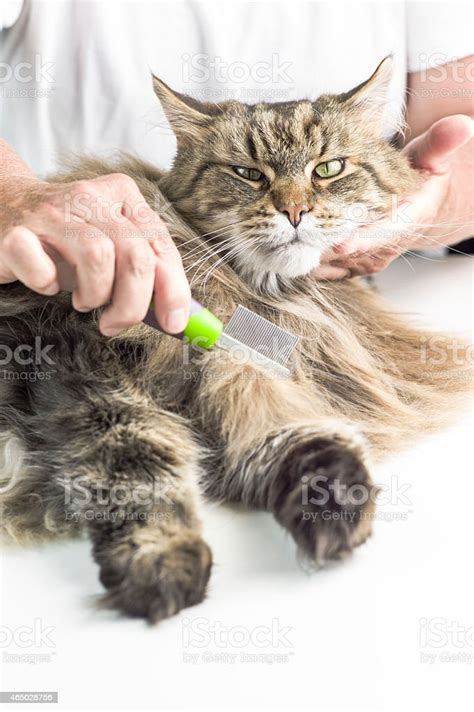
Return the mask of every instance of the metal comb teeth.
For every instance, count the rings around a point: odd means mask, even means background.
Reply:
[[[281,366],[285,366],[298,341],[298,337],[286,331],[241,305],[238,305],[230,320],[222,332],[224,334],[270,360]]]

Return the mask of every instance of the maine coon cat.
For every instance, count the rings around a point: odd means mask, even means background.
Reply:
[[[97,329],[98,310],[86,314],[73,311],[67,292],[53,297],[38,296],[18,284],[0,287],[0,344],[12,351],[19,345],[47,344],[51,365],[9,359],[0,378],[0,427],[7,455],[1,494],[3,533],[12,540],[26,542],[88,532],[106,594],[103,601],[125,613],[158,621],[202,600],[211,571],[211,551],[201,535],[199,504],[201,495],[267,510],[290,532],[303,554],[317,561],[341,557],[366,540],[371,531],[374,497],[355,500],[342,494],[353,485],[371,493],[370,462],[404,446],[421,433],[438,429],[451,418],[465,394],[467,366],[453,362],[447,337],[437,336],[433,352],[429,333],[418,330],[393,313],[364,281],[317,282],[310,274],[328,245],[340,242],[351,226],[351,206],[364,205],[374,220],[388,210],[393,198],[413,191],[418,177],[398,150],[380,136],[380,126],[391,70],[391,59],[382,62],[370,79],[346,94],[292,102],[247,106],[234,101],[213,105],[180,95],[155,78],[154,87],[177,138],[177,155],[168,174],[129,156],[113,164],[85,158],[70,172],[52,179],[67,182],[118,172],[135,181],[151,207],[166,205],[162,214],[187,266],[194,296],[226,322],[239,302],[301,338],[291,361],[291,378],[272,378],[254,363],[243,363],[226,354],[184,349],[181,343],[142,324],[110,339]],[[321,502],[312,489],[313,478],[328,495]],[[445,348],[445,361],[440,365],[440,344]]]

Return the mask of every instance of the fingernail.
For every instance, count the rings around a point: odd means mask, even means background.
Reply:
[[[188,321],[188,315],[184,309],[179,308],[171,310],[165,315],[164,320],[164,327],[167,332],[174,334],[181,332],[185,329]]]

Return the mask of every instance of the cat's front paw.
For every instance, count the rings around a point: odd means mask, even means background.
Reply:
[[[101,602],[102,606],[116,609],[128,615],[147,618],[152,624],[178,613],[182,609],[199,603],[204,599],[212,565],[212,555],[209,547],[199,535],[187,532],[178,534],[166,540],[145,542],[138,546],[132,541],[125,541],[114,545],[102,552],[100,564],[100,580],[108,590]]]
[[[316,436],[297,445],[288,452],[277,476],[274,480],[269,495],[269,505],[279,523],[290,531],[298,546],[307,556],[318,562],[342,557],[364,542],[371,533],[376,492],[366,468],[360,444],[343,438]]]

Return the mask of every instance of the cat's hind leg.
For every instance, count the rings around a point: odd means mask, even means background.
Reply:
[[[131,411],[128,404],[115,402],[112,410],[95,412],[104,427],[92,448],[81,456],[81,465],[74,475],[72,498],[76,498],[75,508],[86,519],[93,545],[94,557],[100,568],[100,579],[107,591],[102,603],[130,615],[146,617],[152,622],[157,622],[203,600],[211,570],[212,556],[208,546],[202,537],[198,508],[199,502],[198,484],[200,452],[185,422],[172,414],[146,404],[134,406]],[[83,503],[78,505],[76,495],[80,484],[79,500],[86,493]]]
[[[184,422],[172,414],[157,409],[153,414],[148,407],[135,420],[120,424],[119,432],[105,434],[101,445],[102,453],[86,475],[85,489],[88,495],[82,514],[88,518],[88,527],[93,544],[94,559],[100,566],[100,580],[107,590],[103,604],[134,616],[144,616],[154,623],[204,599],[212,562],[211,551],[202,537],[200,520],[198,515],[199,503],[198,483],[199,469],[199,450]]]
[[[364,445],[346,424],[334,422],[315,422],[306,426],[292,426],[270,435],[243,462],[236,478],[243,483],[242,494],[246,503],[272,512],[278,522],[290,532],[302,553],[319,562],[344,556],[366,540],[371,532],[377,490],[372,484],[367,467]]]
[[[278,522],[290,532],[302,552],[312,559],[319,561],[341,557],[366,540],[371,531],[376,493],[368,471],[368,448],[357,428],[351,424],[325,416],[323,404],[318,402],[315,392],[288,379],[267,379],[255,369],[236,366],[229,362],[226,366],[225,376],[208,377],[201,383],[198,405],[201,414],[203,430],[216,441],[221,455],[214,471],[206,476],[205,488],[208,495],[222,500],[241,501],[249,506],[271,511]]]
[[[108,589],[101,603],[129,615],[145,617],[152,622],[168,617],[183,608],[200,602],[204,598],[212,564],[211,552],[201,533],[198,484],[201,450],[185,420],[158,407],[152,399],[123,382],[115,386],[104,381],[101,388],[81,388],[81,381],[76,375],[74,392],[56,382],[54,397],[49,396],[49,412],[42,408],[35,411],[41,396],[38,388],[32,394],[32,413],[23,419],[22,438],[34,463],[36,488],[29,500],[16,500],[24,521],[28,521],[30,508],[34,520],[35,495],[47,506],[54,491],[54,508],[51,512],[54,528],[85,527],[90,535],[101,582]]]

